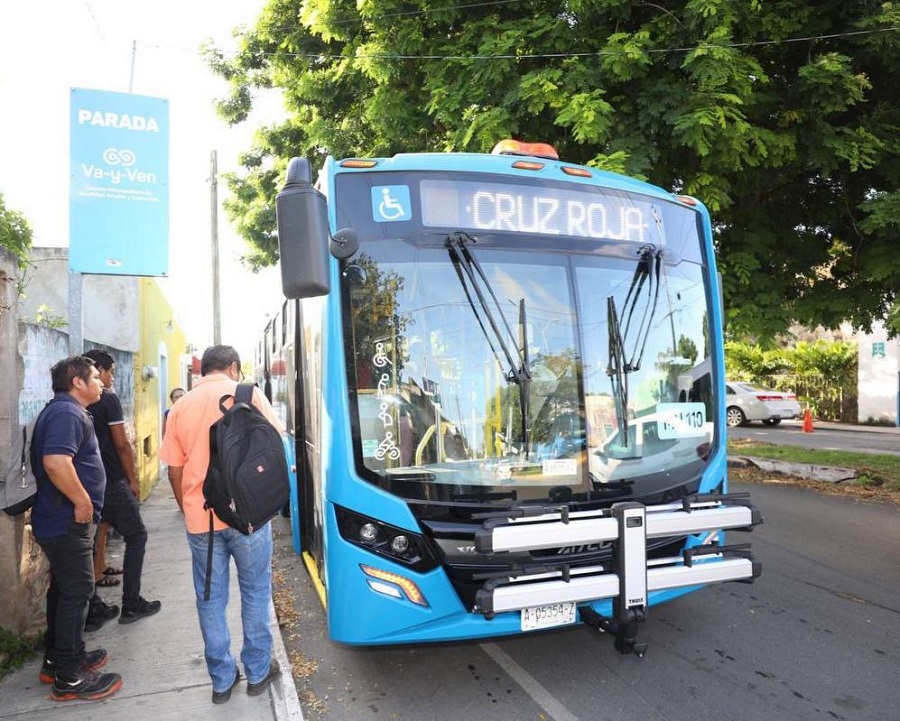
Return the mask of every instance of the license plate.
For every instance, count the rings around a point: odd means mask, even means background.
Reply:
[[[521,631],[529,631],[542,629],[571,624],[575,623],[576,605],[573,601],[526,608],[521,610]]]

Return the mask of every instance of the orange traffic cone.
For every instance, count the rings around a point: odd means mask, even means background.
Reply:
[[[814,431],[813,423],[810,409],[806,409],[803,420],[802,431],[805,433],[813,433]]]

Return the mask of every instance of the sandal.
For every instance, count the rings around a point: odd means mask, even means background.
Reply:
[[[123,574],[123,569],[111,566],[108,566],[104,569],[103,574],[109,576],[115,575],[119,575]]]
[[[118,585],[121,583],[120,579],[112,576],[104,576],[100,579],[95,581],[95,586],[100,587],[113,587]]]

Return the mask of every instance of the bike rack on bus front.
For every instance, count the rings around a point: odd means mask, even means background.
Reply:
[[[749,530],[763,521],[760,512],[750,504],[746,494],[707,494],[687,497],[682,502],[650,507],[634,502],[620,503],[599,511],[570,512],[567,506],[544,513],[518,506],[499,517],[492,513],[475,535],[475,550],[486,555],[529,551],[575,545],[611,543],[614,550],[614,570],[602,565],[574,566],[567,564],[521,568],[479,576],[487,581],[476,593],[476,610],[489,619],[498,613],[574,601],[584,622],[614,635],[617,650],[643,655],[647,644],[636,643],[637,624],[647,618],[648,592],[728,581],[752,582],[761,572],[761,566],[749,551],[749,545],[702,545],[684,550],[680,556],[647,560],[646,543],[648,538],[684,537],[701,532],[731,529]],[[602,617],[589,604],[604,599],[613,599],[613,618]]]

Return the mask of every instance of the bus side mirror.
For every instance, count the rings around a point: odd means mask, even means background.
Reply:
[[[329,272],[329,233],[326,198],[311,185],[309,164],[306,159],[294,157],[289,163],[284,187],[276,197],[276,213],[282,285],[285,297],[292,299],[325,295],[330,291]]]
[[[330,244],[330,251],[333,256],[341,261],[350,258],[357,252],[360,244],[359,237],[356,231],[351,228],[343,228],[336,233],[331,239]]]

